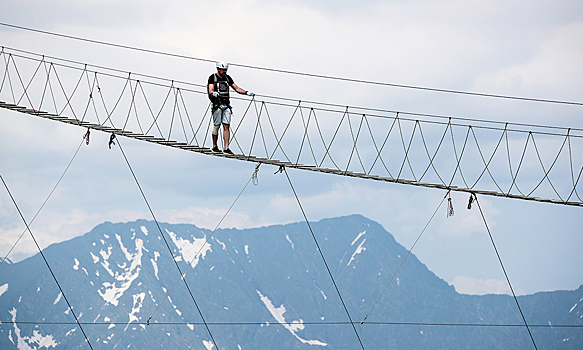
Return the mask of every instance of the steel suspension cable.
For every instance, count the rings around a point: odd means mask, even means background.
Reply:
[[[218,223],[207,238],[204,243],[191,260],[182,274],[180,278],[176,281],[172,287],[166,294],[160,303],[152,313],[147,321],[148,326],[150,324],[150,320],[164,302],[180,280],[185,278],[187,270],[190,268],[203,249],[230,211],[248,186],[251,181],[256,181],[253,179],[257,179],[257,173],[261,164],[259,162],[255,168],[254,172],[238,195],[222,217]]]
[[[25,225],[27,230],[30,234],[40,254],[51,274],[61,293],[67,304],[69,309],[74,317],[78,326],[83,334],[88,345],[93,350],[93,348],[90,342],[73,309],[57,279],[50,266],[44,254],[32,232],[20,209],[2,176],[0,174],[0,179],[3,183],[10,197],[18,212]]]
[[[206,322],[190,288],[186,280],[182,277],[183,273],[178,264],[173,254],[169,244],[163,232],[145,195],[134,172],[124,151],[118,138],[117,146],[118,145],[121,152],[132,175],[147,206],[167,247],[167,248],[171,255],[174,262],[189,293],[210,336],[214,345],[219,349],[219,348]]]
[[[521,316],[523,320],[531,340],[535,349],[536,350],[537,348],[535,341],[529,327],[519,303],[503,263],[497,248],[483,212],[477,196],[476,194],[472,193],[470,196],[471,199],[473,197],[478,206],[479,210],[485,226],[494,249],[506,279],[515,301]]]
[[[422,117],[442,119],[451,119],[469,122],[476,122],[494,124],[503,124],[516,126],[562,130],[583,131],[581,128],[572,128],[522,123],[510,123],[483,119],[456,117],[423,113],[409,112],[375,108],[351,106],[352,109],[375,112],[388,113],[399,113],[416,117]],[[47,57],[79,65],[90,66],[101,69],[113,71],[128,74],[129,72],[111,68],[94,65],[89,65],[84,63],[48,56],[42,55],[43,59]],[[200,87],[204,88],[204,85],[180,81],[137,73],[132,74],[154,79]],[[322,106],[346,108],[347,106],[334,103],[330,103],[314,101],[304,101],[303,102]],[[283,97],[263,95],[256,95],[283,101],[299,101],[296,99]],[[31,55],[42,56],[28,51],[5,47],[1,48],[26,53]],[[2,51],[0,54],[20,57],[26,59],[35,60],[34,58],[6,53]],[[274,105],[294,107],[296,106],[283,103],[268,102]],[[315,109],[325,111],[341,113],[341,111],[328,109],[320,107]],[[73,69],[81,69],[81,68],[55,63],[50,64],[57,65]],[[206,92],[188,89],[183,90],[196,93],[206,94]],[[100,73],[103,75],[119,78],[121,76],[106,73]],[[158,86],[167,86],[158,83],[143,81],[146,83]],[[386,118],[386,116],[371,114],[367,114],[368,116]],[[480,128],[488,129],[503,130],[495,127],[487,127],[485,126]],[[558,135],[553,133],[543,132],[536,132],[541,134]],[[507,129],[510,131],[524,132],[523,130],[519,130]],[[405,120],[415,121],[417,119],[401,118]],[[466,125],[452,123],[455,126],[468,126]],[[442,124],[439,122],[424,121],[430,123],[435,123]],[[574,137],[582,137],[580,136],[570,135]],[[473,125],[475,128],[480,126]],[[235,100],[239,97],[233,97]],[[560,136],[565,136],[561,133]]]
[[[431,222],[445,200],[451,191],[447,191],[446,195],[443,198],[434,212],[413,244],[405,256],[385,287],[370,309],[361,322],[362,325],[366,320],[388,287],[394,278],[413,249]]]
[[[436,326],[459,327],[524,327],[524,324],[503,324],[481,323],[441,323],[419,322],[389,322],[369,321],[364,325],[391,325],[414,326]],[[248,326],[253,325],[257,326],[266,325],[269,321],[261,322],[208,322],[209,325],[218,326]],[[572,328],[574,329],[583,328],[583,325],[547,324],[531,324],[530,327],[535,328]],[[31,321],[19,321],[17,320],[13,323],[20,324],[45,325],[71,325],[77,323],[69,322]],[[307,325],[319,325],[323,326],[340,325],[350,325],[349,321],[331,321],[309,322],[304,321],[300,324]],[[179,326],[196,325],[202,325],[202,322],[188,322],[157,322],[149,325],[156,326],[175,325]],[[79,322],[83,325],[97,326],[128,325],[125,322]],[[139,325],[146,325],[146,323],[133,321],[132,324]]]
[[[330,269],[327,263],[323,253],[320,247],[313,231],[303,208],[293,185],[285,167],[281,167],[280,170],[282,169],[286,176],[293,192],[300,209],[301,209],[303,216],[313,238],[316,245],[318,251],[326,267],[328,273],[332,281],[338,295],[340,299],[354,331],[363,350],[365,349],[357,330],[344,301],[337,285],[334,279]]]
[[[36,218],[50,198],[58,186],[74,160],[84,142],[88,139],[90,133],[86,133],[83,137],[81,142],[77,148],[72,158],[69,162],[65,169],[45,200],[35,214],[31,220],[29,224],[32,224]],[[0,267],[4,263],[13,250],[19,242],[27,230],[25,229],[18,238],[6,255],[0,262]]]
[[[233,66],[245,68],[280,73],[332,80],[391,87],[446,93],[474,96],[536,102],[583,106],[583,102],[576,102],[547,99],[534,98],[495,94],[472,92],[457,90],[426,87],[382,82],[349,78],[310,73],[301,72],[243,64],[229,63]],[[103,45],[161,55],[186,59],[210,63],[215,62],[214,60],[183,55],[125,45],[118,44],[102,41],[63,34],[41,30],[0,22],[0,25],[28,31],[87,42]]]

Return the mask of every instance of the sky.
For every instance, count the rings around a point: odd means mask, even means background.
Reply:
[[[238,64],[398,84],[555,100],[583,102],[583,3],[576,1],[301,1],[58,1],[3,0],[0,22],[78,37],[211,60],[223,60]],[[234,65],[228,70],[238,85],[257,94],[340,104],[511,122],[583,128],[582,107],[457,95],[329,80],[255,70]],[[582,208],[493,197],[480,197],[480,203],[514,290],[519,294],[578,288],[583,282]],[[119,139],[158,221],[189,224],[214,229],[252,174],[255,164],[207,156],[129,139]],[[120,152],[106,147],[110,135],[93,131],[90,146],[83,145],[67,173],[31,227],[41,248],[84,234],[103,221],[125,222],[152,217]],[[378,222],[404,246],[410,248],[441,201],[443,191],[289,169],[289,173],[309,221],[358,213]],[[85,131],[80,128],[0,109],[0,172],[29,222],[46,199],[76,151]],[[428,268],[464,294],[509,293],[508,286],[478,209],[466,210],[468,194],[451,193],[456,215],[447,219],[444,205],[412,251]],[[0,26],[0,45],[61,58],[203,85],[214,70],[213,63],[145,53]],[[249,186],[220,226],[242,228],[302,221],[303,217],[285,177],[272,174],[278,169],[264,164],[259,171],[259,186]],[[0,255],[5,256],[25,228],[5,189],[0,192]],[[9,256],[15,262],[38,252],[27,234]]]

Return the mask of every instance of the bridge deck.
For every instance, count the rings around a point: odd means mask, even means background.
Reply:
[[[18,112],[82,127],[114,134],[118,136],[122,136],[194,152],[219,157],[229,158],[256,163],[260,162],[273,165],[338,175],[409,185],[462,192],[524,200],[583,207],[583,203],[579,202],[565,201],[548,198],[543,198],[491,191],[466,188],[453,186],[449,187],[442,184],[429,183],[368,174],[362,173],[308,165],[252,156],[241,155],[237,154],[231,155],[214,152],[209,148],[192,145],[185,143],[123,130],[61,116],[42,111],[37,111],[21,106],[7,103],[0,101],[0,107]]]

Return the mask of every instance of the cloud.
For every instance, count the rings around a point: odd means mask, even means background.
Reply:
[[[506,280],[486,279],[487,280],[476,278],[457,275],[451,283],[455,288],[456,291],[461,294],[479,295],[492,294],[512,294]],[[517,291],[516,286],[514,286],[515,292]]]
[[[393,83],[576,100],[582,83],[582,2],[558,1],[497,1],[491,2],[437,1],[367,1],[358,3],[343,1],[189,1],[102,3],[70,1],[7,1],[0,16],[4,22],[127,45],[237,63]],[[272,73],[233,66],[231,72],[238,84],[259,94],[415,112],[544,124],[559,123],[576,129],[580,124],[579,109],[536,104],[527,104],[349,83]],[[192,154],[136,141],[120,140],[159,221],[193,223],[201,227],[214,228],[252,171],[250,164]],[[124,222],[151,217],[119,151],[107,149],[108,134],[94,132],[90,147],[84,147],[33,229],[43,246],[82,234],[103,221]],[[443,197],[444,192],[407,186],[289,170],[309,220],[359,213],[379,222],[409,248]],[[8,181],[27,219],[41,204],[70,159],[85,130],[4,110],[0,112],[0,172]],[[489,224],[502,248],[509,247],[505,259],[516,258],[522,285],[534,292],[541,285],[580,285],[580,274],[563,277],[561,284],[532,277],[532,267],[518,262],[533,258],[528,253],[545,251],[554,267],[578,258],[577,243],[571,243],[569,254],[558,244],[551,252],[545,244],[549,229],[556,230],[553,237],[574,232],[569,242],[580,242],[581,215],[569,211],[558,220],[548,213],[548,206],[528,206],[505,199],[479,197]],[[195,83],[202,83],[214,69],[214,64],[147,54],[0,27],[2,45],[97,65]],[[429,267],[447,278],[460,275],[481,277],[500,267],[481,257],[477,237],[487,238],[477,208],[467,212],[467,194],[452,194],[456,215],[448,220],[442,207],[414,251]],[[220,227],[250,227],[304,220],[283,174],[274,178],[262,170],[259,187],[247,191]],[[8,248],[24,227],[8,199],[0,194],[1,249]],[[553,160],[551,152],[561,146],[536,139],[546,168]],[[529,147],[529,157],[522,166],[521,181],[536,172],[538,159]],[[491,165],[492,171],[509,177],[504,149]],[[469,167],[479,175],[480,156],[468,146]],[[514,172],[525,140],[509,139],[519,152],[511,154]],[[580,147],[573,138],[573,160],[576,170],[581,168]],[[524,236],[533,246],[521,256],[514,255]],[[19,248],[21,256],[37,252],[28,238]],[[427,135],[430,148],[439,142],[440,131]],[[286,123],[290,114],[273,113],[274,122]],[[480,144],[487,152],[495,147],[498,138]],[[459,251],[468,254],[448,264],[447,257]],[[571,160],[562,156],[550,176]],[[103,85],[104,95],[112,99],[116,89]],[[372,126],[378,142],[386,128]],[[391,156],[385,160],[398,168],[402,160]],[[236,107],[235,118],[242,118],[243,109]],[[522,215],[521,223],[514,219],[517,210]],[[474,285],[491,283],[475,278]],[[228,20],[217,22],[216,12]],[[557,190],[562,194],[567,190],[559,183]],[[321,125],[326,133],[333,123]],[[422,160],[424,149],[414,151]],[[193,114],[201,113],[193,102]],[[486,174],[481,180],[492,186]],[[539,189],[550,192],[545,182]],[[468,170],[467,178],[477,175]],[[467,270],[455,271],[462,264]],[[511,184],[500,184],[506,190]]]

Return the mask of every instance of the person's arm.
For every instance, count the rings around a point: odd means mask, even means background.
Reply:
[[[254,96],[255,94],[253,92],[247,91],[243,89],[238,86],[233,82],[233,84],[231,86],[234,90],[240,94],[245,94],[249,96]]]
[[[249,92],[243,89],[238,86],[236,86],[238,85],[234,83],[231,85],[234,90],[240,94],[246,94]]]
[[[208,84],[208,90],[210,95],[211,93],[211,95],[215,92],[214,89],[214,84]]]

